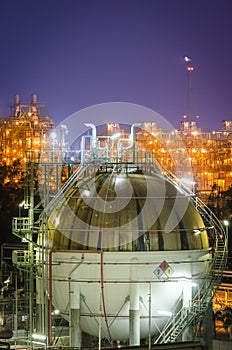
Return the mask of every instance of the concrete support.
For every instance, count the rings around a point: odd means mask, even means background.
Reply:
[[[135,346],[140,345],[140,314],[139,310],[131,310],[130,308],[130,332],[129,345],[131,346]]]
[[[187,282],[183,282],[183,306],[186,310],[187,313],[189,311],[187,310],[191,307],[192,293],[192,284],[190,280],[189,282],[185,281]],[[192,327],[190,326],[185,329],[182,335],[182,341],[191,341],[192,339]]]
[[[213,330],[214,325],[213,324],[213,317],[212,304],[210,303],[206,311],[205,316],[203,320],[203,335],[202,333],[204,343],[207,345],[208,349],[208,350],[212,350],[212,346]]]
[[[140,318],[139,297],[139,283],[136,282],[136,273],[138,266],[134,265],[134,264],[138,259],[134,258],[131,262],[132,262],[131,269],[131,274],[130,295],[130,300],[129,321],[129,345],[132,346],[139,346],[140,344]]]
[[[41,335],[44,330],[43,323],[43,319],[42,315],[43,308],[41,294],[41,280],[38,276],[36,279],[36,332]]]
[[[81,337],[80,318],[80,293],[79,284],[76,282],[71,282],[70,285],[70,346],[80,348],[81,346]]]

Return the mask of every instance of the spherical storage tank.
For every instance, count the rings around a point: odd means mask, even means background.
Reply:
[[[51,258],[52,302],[55,308],[59,309],[66,319],[70,319],[70,309],[80,310],[80,330],[93,336],[118,341],[130,339],[136,344],[136,338],[143,339],[150,335],[157,337],[160,331],[173,314],[183,306],[188,306],[195,292],[193,282],[199,285],[210,268],[210,253],[206,228],[200,215],[188,196],[177,186],[160,173],[146,174],[137,168],[116,169],[103,167],[96,172],[90,172],[72,182],[71,186],[54,203],[48,219],[48,235],[45,244],[52,251]]]

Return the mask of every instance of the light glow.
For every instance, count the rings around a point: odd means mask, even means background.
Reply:
[[[120,133],[117,133],[113,135],[111,137],[112,141],[113,140],[121,135]]]
[[[184,178],[180,178],[180,182],[187,185],[193,185],[196,183],[190,178],[182,177]]]
[[[169,311],[163,310],[157,310],[157,313],[162,316],[170,316],[168,317],[173,316],[173,313]]]
[[[184,58],[185,62],[191,62],[191,58],[189,56],[185,55]]]
[[[45,335],[37,334],[32,334],[32,338],[36,340],[46,341],[44,340],[46,340],[46,336]]]

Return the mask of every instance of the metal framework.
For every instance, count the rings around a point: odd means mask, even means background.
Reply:
[[[67,154],[61,156],[60,151],[52,151],[42,160],[35,159],[27,164],[27,184],[24,204],[28,211],[28,217],[14,217],[13,222],[13,234],[21,238],[23,242],[28,242],[28,250],[14,252],[14,262],[18,267],[25,270],[25,287],[28,304],[26,312],[28,316],[28,331],[29,341],[33,342],[32,335],[36,326],[38,333],[44,334],[47,342],[51,343],[54,336],[52,329],[52,292],[51,281],[52,271],[51,252],[49,261],[49,251],[44,248],[43,241],[41,247],[36,240],[38,230],[42,231],[42,236],[46,240],[48,228],[48,214],[59,200],[63,196],[82,178],[92,173],[96,173],[97,169],[104,167],[105,171],[129,171],[136,168],[152,176],[158,171],[164,174],[174,184],[181,187],[184,194],[189,197],[203,219],[205,226],[213,232],[216,244],[212,261],[212,268],[196,293],[188,307],[184,306],[169,320],[156,339],[149,338],[149,346],[153,343],[161,344],[178,341],[188,326],[195,325],[198,330],[207,310],[210,306],[214,294],[221,280],[222,273],[225,268],[227,256],[227,236],[222,225],[215,216],[191,190],[183,186],[175,176],[163,169],[155,159],[153,154],[137,147],[132,132],[132,141],[124,140],[118,143],[120,150],[116,148],[112,139],[105,137],[107,143],[97,149],[96,143],[102,141],[104,137],[90,137],[91,146],[88,150],[85,146],[86,139],[82,140],[82,150],[76,153],[75,161],[63,160],[69,158]],[[34,298],[35,294],[34,281],[35,275],[39,276],[42,302],[41,300],[42,310],[37,310],[43,317],[39,320],[35,320],[35,303]],[[35,175],[40,179],[40,194],[34,182]],[[39,251],[40,259],[36,261],[36,255]],[[45,290],[49,290],[51,295],[45,295]],[[37,200],[39,194],[43,201]],[[105,282],[102,278],[101,283],[103,287]],[[60,174],[64,175],[62,181]],[[148,319],[153,319],[151,314]],[[100,264],[104,261],[100,259]]]

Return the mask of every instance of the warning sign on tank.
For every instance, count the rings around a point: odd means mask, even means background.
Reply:
[[[165,261],[161,262],[159,266],[153,271],[154,275],[158,278],[166,278],[170,277],[173,273],[174,271],[170,265]]]

